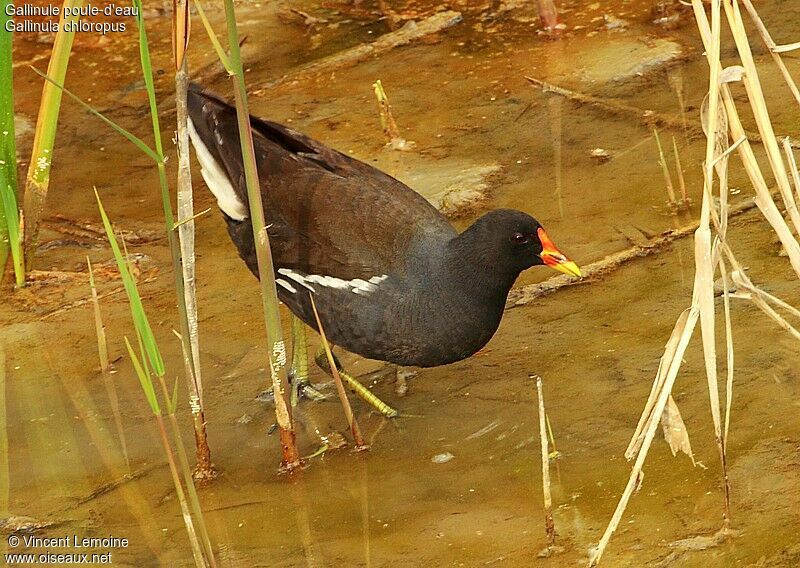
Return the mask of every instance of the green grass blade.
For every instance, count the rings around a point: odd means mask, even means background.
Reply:
[[[165,372],[164,364],[140,297],[135,281],[129,270],[125,257],[120,249],[112,227],[101,201],[99,194],[95,187],[95,193],[103,224],[116,261],[130,305],[132,317],[137,330],[141,334],[150,364],[157,375],[163,376]]]
[[[23,248],[21,241],[18,204],[16,198],[14,189],[5,178],[5,172],[0,170],[0,208],[4,211],[5,225],[5,232],[12,259],[17,287],[23,287],[25,283]],[[0,265],[0,273],[4,272],[6,257]],[[0,234],[0,240],[4,236]]]
[[[142,365],[147,376],[151,376],[150,371],[148,364],[148,357],[145,349],[143,340],[138,328],[135,329],[136,332],[137,342],[142,363]]]
[[[233,0],[224,0],[228,37],[228,44],[236,104],[240,143],[253,233],[260,279],[270,362],[270,376],[275,394],[275,413],[280,428],[283,453],[282,466],[287,469],[297,467],[301,460],[296,444],[296,435],[292,422],[290,403],[287,396],[288,386],[285,351],[274,274],[273,262],[265,220],[248,109],[246,88],[239,46],[239,41]]]
[[[15,202],[17,195],[17,179],[13,93],[12,32],[3,31],[0,35],[0,84],[6,86],[0,90],[0,192],[5,193],[9,189],[14,192]],[[2,280],[9,254],[12,245],[7,225],[10,221],[6,212],[6,198],[0,200],[0,280]],[[0,26],[5,30],[10,18],[5,11],[6,6],[10,4],[10,0],[3,0],[0,16]]]
[[[232,75],[234,74],[230,59],[226,53],[206,16],[201,4],[201,2],[195,1],[194,4],[205,28],[208,36],[215,50],[220,61],[228,73]]]
[[[76,24],[80,18],[78,11],[84,0],[64,0],[60,11],[63,16],[60,21],[50,53],[47,74],[55,82],[44,84],[40,101],[33,143],[26,176],[24,194],[20,191],[25,223],[24,246],[28,269],[31,267],[37,244],[39,231],[48,196],[51,170],[63,91],[55,87],[55,83],[64,84],[69,64],[75,33]]]
[[[155,97],[155,91],[152,67],[147,36],[144,22],[143,9],[141,0],[133,0],[133,4],[137,9],[137,13],[136,20],[139,32],[139,38],[140,60],[151,112],[152,127],[154,132],[156,153],[163,158],[163,152],[160,127],[157,112],[152,112],[152,110],[157,108]]]
[[[152,381],[151,376],[144,370],[140,361],[132,347],[126,335],[124,339],[129,355],[133,364],[142,389],[150,406],[152,412],[156,415],[161,415],[161,411]]]
[[[168,404],[169,404],[168,413],[170,414],[174,414],[177,408],[178,398],[178,379],[176,378],[173,391],[171,398]]]
[[[120,134],[130,141],[140,150],[157,163],[162,161],[162,157],[151,149],[145,142],[98,111],[62,85],[58,83],[37,69],[31,66],[30,68],[36,73],[57,87],[85,109],[99,118]]]
[[[5,86],[0,92],[0,162],[0,169],[5,172],[6,182],[14,188],[17,188],[16,154],[15,135],[13,89],[12,40],[13,35],[10,31],[0,34],[0,84]],[[10,0],[2,0],[3,9],[0,15],[0,24],[5,31],[6,24],[11,18],[5,12],[6,6],[10,4]]]

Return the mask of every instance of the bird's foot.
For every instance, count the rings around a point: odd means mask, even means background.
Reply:
[[[292,406],[296,406],[299,401],[303,399],[307,399],[316,402],[324,401],[328,398],[322,391],[322,386],[312,384],[309,379],[297,380],[292,380],[290,376],[291,386],[290,402]],[[274,402],[274,395],[273,388],[270,387],[256,395],[256,399],[262,402],[266,402],[270,403]]]
[[[298,377],[290,372],[289,378],[291,385],[291,405],[296,406],[299,401],[303,398],[316,402],[320,402],[326,400],[327,396],[321,392],[319,386],[313,385],[308,377]]]
[[[406,395],[408,391],[408,385],[407,381],[417,376],[418,372],[398,366],[395,370],[396,375],[395,382],[395,394],[400,397],[402,397]]]
[[[395,409],[387,404],[350,374],[344,370],[334,355],[334,362],[337,368],[340,378],[347,387],[384,416],[391,418],[399,416],[399,412]],[[327,357],[324,349],[320,349],[315,356],[315,361],[319,367],[332,376],[332,372],[328,363]]]

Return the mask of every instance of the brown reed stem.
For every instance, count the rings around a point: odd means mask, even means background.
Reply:
[[[181,275],[183,283],[183,299],[186,309],[186,327],[188,348],[183,349],[195,440],[196,465],[194,474],[196,478],[207,481],[215,477],[207,433],[200,358],[195,272],[195,231],[189,145],[187,96],[188,88],[188,61],[185,54],[189,39],[188,0],[173,0],[173,42],[175,62],[176,110],[178,162],[177,179],[177,206],[178,220],[174,227],[178,233],[181,255]]]
[[[204,557],[202,549],[195,528],[192,517],[180,479],[173,452],[162,416],[158,414],[154,414],[157,423],[162,444],[166,454],[172,479],[178,498],[182,515],[189,537],[195,563],[198,568],[206,568],[209,566]]]
[[[316,306],[312,292],[309,296],[316,321],[326,355],[342,406],[352,434],[355,442],[356,450],[364,450],[370,448],[364,440],[356,418],[353,412],[345,389],[323,327]]]
[[[539,425],[541,447],[542,475],[543,496],[545,519],[545,531],[547,539],[547,546],[550,550],[555,544],[555,539],[556,535],[552,511],[552,501],[550,484],[549,455],[548,437],[547,432],[546,418],[543,395],[542,380],[540,376],[536,376],[536,381],[538,405]]]
[[[687,193],[687,189],[684,175],[675,137],[672,137],[673,144],[673,148],[680,190],[681,193],[682,205],[687,208],[690,206],[690,200]]]
[[[742,0],[743,3],[750,17],[754,23],[765,44],[788,86],[796,102],[800,105],[800,90],[797,86],[783,60],[777,46],[757,12],[751,0]]]
[[[678,204],[676,198],[674,187],[664,153],[657,130],[655,128],[653,131],[659,154],[659,164],[661,167],[667,193],[669,206],[676,207]]]
[[[253,144],[246,90],[239,46],[239,40],[233,0],[224,0],[230,55],[226,63],[233,83],[237,112],[237,116],[250,215],[255,245],[269,350],[270,372],[274,395],[276,416],[280,431],[280,439],[282,447],[282,469],[290,471],[301,465],[301,457],[297,447],[289,400],[286,347],[283,338],[274,273],[274,267],[266,225]]]
[[[558,13],[555,4],[553,0],[535,0],[538,15],[543,27],[548,30],[555,30],[558,23]]]

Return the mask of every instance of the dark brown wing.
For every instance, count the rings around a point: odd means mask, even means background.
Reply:
[[[325,275],[345,280],[364,279],[387,274],[403,277],[409,250],[420,246],[429,239],[439,242],[456,234],[449,222],[421,196],[397,180],[365,163],[356,160],[281,125],[251,117],[254,145],[264,205],[276,268],[292,269],[305,274]],[[235,108],[213,96],[192,88],[189,98],[190,115],[196,130],[209,150],[224,167],[240,200],[247,203]]]

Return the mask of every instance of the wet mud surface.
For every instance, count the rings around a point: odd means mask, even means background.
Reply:
[[[655,376],[659,359],[678,314],[689,305],[694,268],[691,238],[677,241],[660,253],[625,265],[605,278],[564,289],[507,312],[497,334],[483,350],[468,360],[418,373],[405,397],[397,397],[390,377],[373,385],[374,391],[407,415],[388,423],[353,400],[370,452],[328,451],[290,481],[276,471],[280,453],[271,405],[256,399],[268,381],[257,284],[236,255],[212,197],[195,171],[195,209],[215,208],[197,221],[197,269],[201,348],[210,444],[220,477],[199,493],[224,566],[582,566],[612,514],[631,469],[623,455]],[[325,21],[308,28],[277,4],[243,5],[239,11],[252,113],[282,122],[385,170],[432,199],[459,188],[477,193],[450,214],[460,229],[490,208],[515,207],[537,216],[557,244],[581,265],[631,246],[630,234],[656,235],[697,217],[697,208],[675,214],[669,209],[652,129],[645,123],[547,93],[523,79],[530,77],[697,125],[708,74],[690,12],[678,8],[668,26],[652,22],[675,13],[639,1],[563,4],[561,41],[542,36],[533,9],[522,4],[446,5],[464,20],[448,30],[337,71],[264,86],[307,63],[358,45],[390,31],[370,4],[356,12],[308,2],[292,6]],[[7,528],[26,521],[39,535],[127,536],[131,546],[113,551],[115,566],[192,566],[191,553],[154,424],[125,351],[123,337],[134,333],[120,283],[110,266],[97,277],[130,461],[125,463],[99,364],[84,258],[99,266],[111,259],[109,247],[89,229],[100,225],[91,186],[96,185],[115,224],[132,233],[128,249],[138,255],[140,287],[171,376],[183,376],[180,347],[170,331],[178,326],[155,170],[137,150],[66,99],[55,152],[47,221],[35,269],[65,273],[0,300],[0,338],[6,354],[5,395],[9,493]],[[675,551],[670,542],[716,531],[721,523],[722,492],[699,340],[693,339],[674,393],[689,431],[698,467],[657,439],[645,467],[645,477],[603,559],[606,566],[796,566],[800,520],[800,380],[797,342],[747,302],[734,300],[736,371],[729,452],[734,538],[708,550]],[[145,139],[151,136],[134,34],[78,35],[66,86]],[[797,280],[756,210],[733,220],[731,241],[754,282],[791,303],[798,298]],[[530,374],[542,375],[548,413],[560,458],[552,466],[555,523],[562,555],[536,558],[545,545],[535,392]],[[15,92],[20,124],[35,122],[41,81],[23,62],[45,69],[49,38],[18,35],[15,39]],[[348,430],[331,386],[328,403],[304,403],[295,411],[303,455],[314,453],[322,435]],[[148,13],[167,148],[173,161],[169,17]],[[800,117],[763,48],[755,50],[777,131],[796,136]],[[676,139],[690,197],[699,200],[704,142],[679,129],[659,131],[677,184],[671,140]],[[190,55],[192,72],[226,97],[232,93],[196,20]],[[403,136],[416,144],[408,153],[386,149],[371,84],[381,78]],[[758,5],[763,18],[779,42],[795,41],[800,2],[775,0]],[[396,13],[423,18],[441,8],[431,3],[391,4]],[[731,173],[732,200],[749,199],[752,190],[737,165]],[[380,364],[345,355],[344,361],[357,375],[380,368]],[[552,276],[543,266],[521,275],[518,287]],[[185,439],[190,441],[188,411],[182,390]],[[20,143],[20,157],[29,156],[30,136]],[[796,57],[786,60],[796,77],[800,72]],[[209,12],[220,30],[223,14]],[[611,159],[592,157],[598,147]],[[328,380],[316,369],[313,381]]]

